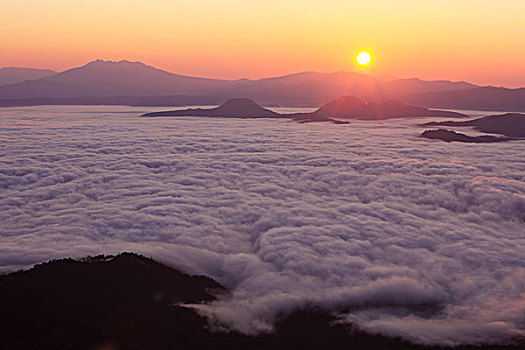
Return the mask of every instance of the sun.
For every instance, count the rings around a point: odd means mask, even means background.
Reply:
[[[358,64],[362,66],[364,66],[368,65],[371,61],[371,56],[368,52],[364,51],[363,51],[358,54],[356,59]]]

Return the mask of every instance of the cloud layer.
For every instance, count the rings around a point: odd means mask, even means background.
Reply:
[[[412,125],[419,121],[354,122],[350,125],[301,124],[277,120],[259,120],[136,118],[143,110],[119,107],[37,107],[0,110],[0,269],[8,271],[53,258],[131,250],[147,254],[189,272],[209,275],[232,289],[232,295],[200,310],[218,323],[249,333],[270,331],[276,316],[297,307],[312,303],[338,313],[340,322],[353,322],[371,332],[400,335],[419,342],[449,344],[502,341],[525,331],[525,142],[477,145],[451,144],[416,137],[421,131]]]

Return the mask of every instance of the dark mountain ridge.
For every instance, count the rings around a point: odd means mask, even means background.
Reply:
[[[207,277],[187,275],[147,258],[131,253],[125,253],[115,256],[97,256],[79,260],[67,259],[56,260],[38,265],[29,270],[0,275],[0,313],[0,345],[6,349],[73,349],[77,350],[102,349],[138,350],[149,349],[309,349],[439,350],[451,349],[447,347],[426,347],[396,338],[368,334],[351,325],[333,322],[334,316],[330,313],[314,307],[306,307],[283,315],[276,321],[274,333],[249,336],[233,332],[213,332],[205,319],[189,308],[184,307],[184,303],[204,303],[215,300],[217,293],[227,293],[224,287]],[[508,344],[479,346],[459,346],[455,350],[515,350],[523,348],[524,339],[517,338]]]

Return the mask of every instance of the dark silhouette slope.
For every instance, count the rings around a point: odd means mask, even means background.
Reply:
[[[469,143],[490,143],[507,141],[514,140],[513,138],[503,137],[499,137],[486,135],[478,136],[468,136],[464,134],[444,129],[439,129],[435,130],[426,130],[420,135],[425,138],[432,139],[437,139],[448,142],[453,142],[453,141]]]
[[[73,349],[77,350],[98,349],[140,350],[151,349],[346,349],[402,350],[409,349],[441,349],[445,348],[419,346],[399,339],[367,334],[350,325],[329,325],[334,316],[315,308],[309,307],[288,314],[284,314],[277,320],[275,333],[250,337],[233,332],[212,333],[205,319],[189,309],[178,305],[185,302],[197,303],[208,302],[214,299],[214,292],[225,292],[224,288],[209,278],[196,276],[189,276],[147,258],[129,253],[116,256],[100,256],[79,261],[67,259],[53,261],[36,266],[30,270],[0,276],[0,348],[5,349]],[[495,349],[515,350],[525,343],[517,338],[515,344],[506,346],[460,347],[455,349]]]
[[[0,344],[6,349],[94,349],[105,345],[131,349],[162,348],[163,341],[156,340],[168,327],[172,328],[175,337],[184,337],[183,331],[194,326],[197,330],[204,322],[189,310],[172,305],[183,302],[199,303],[213,300],[212,291],[224,291],[223,287],[209,278],[188,276],[152,260],[133,254],[126,253],[115,257],[101,256],[80,261],[65,259],[38,265],[31,270],[0,276],[1,320]],[[171,313],[172,308],[177,311]]]
[[[471,126],[480,131],[488,133],[493,133],[505,135],[511,137],[525,137],[525,114],[513,113],[508,113],[500,115],[493,115],[466,121],[455,121],[433,122],[422,124],[422,126],[457,126],[455,127]]]

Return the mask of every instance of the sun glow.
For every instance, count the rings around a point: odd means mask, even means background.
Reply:
[[[362,66],[364,66],[368,65],[371,61],[371,55],[367,52],[363,51],[358,54],[356,59],[358,64]]]

